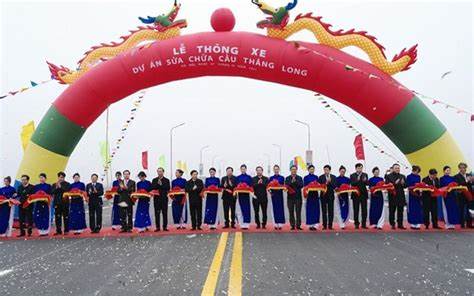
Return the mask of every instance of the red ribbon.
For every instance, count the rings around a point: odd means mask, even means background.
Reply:
[[[50,205],[51,201],[51,196],[44,192],[44,191],[41,190],[37,192],[28,196],[27,200],[22,204],[23,208],[25,208],[32,204],[33,203],[41,201],[47,202],[48,206]]]
[[[15,205],[20,205],[20,202],[17,200],[12,198],[12,199],[6,197],[2,195],[0,195],[0,204],[8,203],[10,207],[11,207]]]
[[[360,192],[358,188],[356,187],[354,187],[349,184],[343,184],[337,188],[336,191],[338,194],[342,194],[346,193],[350,194],[353,193],[357,196],[360,196]]]
[[[202,190],[201,194],[200,194],[202,198],[205,198],[207,194],[211,193],[218,194],[222,192],[222,189],[215,185],[210,185]]]
[[[174,186],[168,193],[168,197],[173,200],[176,195],[184,195],[183,199],[182,199],[181,203],[183,206],[186,202],[186,194],[185,190],[177,186]]]
[[[310,192],[315,191],[325,193],[327,190],[327,185],[325,184],[321,184],[316,181],[313,181],[303,188],[303,194],[306,199],[309,193]]]
[[[118,187],[112,187],[111,190],[107,190],[104,195],[104,197],[108,200],[112,199],[116,195],[118,195]]]
[[[254,192],[253,188],[247,184],[242,182],[243,183],[239,183],[234,189],[233,194],[235,196],[239,194],[240,193],[244,193],[253,194]]]
[[[370,189],[371,194],[373,194],[377,192],[386,190],[387,191],[392,194],[395,190],[395,188],[393,184],[391,183],[386,183],[383,181],[381,181],[371,188]]]

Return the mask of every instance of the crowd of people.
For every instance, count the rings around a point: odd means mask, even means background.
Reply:
[[[12,235],[13,214],[15,205],[19,207],[20,237],[32,234],[34,227],[42,237],[50,234],[52,215],[54,215],[55,235],[66,235],[71,232],[78,236],[87,228],[85,204],[88,204],[89,226],[92,233],[99,233],[102,228],[103,197],[113,200],[111,220],[112,228],[123,233],[131,232],[135,228],[139,232],[150,231],[152,226],[150,207],[153,203],[155,219],[155,232],[168,231],[168,204],[171,199],[172,219],[177,229],[186,229],[189,208],[192,230],[201,231],[203,223],[215,230],[219,224],[218,213],[219,197],[223,202],[223,229],[234,228],[248,229],[251,222],[251,211],[253,206],[256,229],[267,228],[267,206],[270,198],[273,212],[273,228],[280,231],[286,223],[285,198],[289,216],[289,223],[292,230],[303,230],[302,211],[305,204],[305,225],[311,232],[322,228],[331,230],[336,222],[343,230],[349,222],[350,200],[352,200],[353,223],[356,229],[383,228],[386,214],[385,200],[388,199],[389,222],[392,229],[405,229],[404,212],[407,206],[407,221],[412,229],[431,228],[441,228],[438,222],[441,218],[445,229],[453,229],[457,226],[472,228],[474,176],[467,173],[467,166],[464,162],[458,165],[459,172],[452,177],[450,166],[444,167],[443,174],[439,179],[437,169],[430,169],[427,177],[420,176],[421,168],[415,165],[408,176],[401,174],[399,164],[394,164],[382,178],[379,167],[373,168],[371,177],[365,172],[362,164],[358,162],[355,166],[355,172],[346,177],[346,167],[340,166],[338,176],[332,174],[330,164],[323,167],[324,174],[317,176],[313,165],[308,165],[308,174],[304,177],[298,176],[298,167],[292,166],[288,177],[281,176],[278,164],[273,167],[274,176],[268,177],[264,176],[262,167],[258,166],[254,177],[248,174],[246,165],[240,166],[240,174],[235,177],[233,167],[226,168],[226,175],[219,179],[214,168],[210,168],[208,178],[200,179],[196,170],[191,171],[189,180],[183,179],[183,170],[176,170],[175,179],[171,181],[165,177],[163,168],[158,168],[156,177],[150,182],[143,171],[138,174],[138,182],[132,181],[130,171],[117,172],[111,189],[105,191],[96,174],[92,174],[90,183],[84,185],[79,174],[74,174],[72,183],[67,182],[65,172],[59,172],[55,184],[48,184],[46,175],[41,173],[37,185],[31,185],[29,176],[23,175],[18,188],[11,187],[11,177],[4,178],[4,187],[0,188],[0,236]]]

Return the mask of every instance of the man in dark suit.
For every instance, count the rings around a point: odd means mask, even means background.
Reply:
[[[256,169],[256,175],[253,179],[253,185],[254,193],[256,198],[253,198],[252,201],[254,209],[256,228],[258,229],[262,228],[266,229],[267,217],[267,210],[268,200],[267,193],[268,177],[263,176],[263,169],[260,165]],[[260,207],[262,212],[262,220],[260,223],[260,215],[259,217]]]
[[[130,171],[126,169],[123,173],[124,179],[120,181],[118,191],[120,198],[119,200],[121,227],[122,226],[120,233],[128,232],[132,232],[133,226],[133,203],[131,198],[131,194],[136,191],[136,182],[130,179]]]
[[[392,229],[395,229],[395,211],[397,215],[396,223],[399,229],[406,229],[403,224],[404,206],[405,208],[406,202],[405,194],[404,190],[407,186],[407,181],[405,175],[400,173],[400,164],[393,164],[393,172],[387,175],[385,182],[394,184],[395,190],[392,194],[389,194],[389,221],[391,225]]]
[[[192,226],[192,230],[202,230],[201,226],[202,222],[202,211],[203,203],[201,193],[204,187],[203,181],[200,179],[198,179],[198,172],[194,169],[191,173],[191,179],[187,181],[185,190],[188,195],[189,199],[190,214],[191,218]]]
[[[335,188],[337,187],[337,183],[336,176],[331,174],[331,165],[325,165],[323,169],[325,173],[319,177],[319,183],[327,185],[327,191],[322,195],[321,200],[321,204],[323,220],[323,230],[328,229],[326,228],[333,229],[334,210]]]
[[[297,175],[297,167],[293,165],[290,169],[291,174],[285,180],[285,185],[289,187],[287,195],[287,204],[289,211],[289,217],[291,228],[291,230],[296,230],[294,229],[302,230],[301,225],[302,196],[301,191],[304,185],[303,180],[301,176]]]
[[[19,206],[19,215],[20,229],[20,233],[17,237],[22,237],[26,235],[25,228],[27,223],[28,236],[32,236],[33,222],[33,207],[35,206],[30,204],[28,207]],[[17,189],[19,200],[22,205],[26,202],[29,196],[34,193],[34,186],[29,183],[30,179],[29,175],[21,175],[21,185]]]
[[[459,209],[460,224],[461,228],[466,228],[466,223],[468,228],[472,228],[472,218],[468,210],[469,201],[466,196],[462,193],[457,193],[457,202]],[[469,185],[470,177],[467,171],[468,167],[466,163],[459,163],[458,167],[459,173],[454,176],[455,181],[458,185],[465,186],[469,189],[470,183]]]
[[[151,189],[159,191],[159,196],[155,195],[153,201],[154,205],[155,221],[156,227],[155,232],[160,232],[160,216],[162,216],[163,222],[163,231],[168,231],[167,227],[168,217],[167,215],[168,211],[168,193],[170,189],[170,181],[164,175],[164,169],[160,167],[157,170],[158,177],[154,178],[152,181]]]
[[[423,192],[422,195],[423,210],[424,216],[424,222],[426,229],[429,229],[430,221],[430,214],[431,216],[431,221],[433,229],[441,229],[438,225],[438,210],[437,197],[432,196],[431,192]],[[439,180],[437,176],[437,169],[429,169],[429,175],[424,178],[422,182],[428,185],[433,186],[438,189],[440,186]]]
[[[353,208],[354,220],[355,228],[358,229],[360,224],[359,221],[359,210],[361,210],[362,219],[361,220],[363,229],[367,229],[366,223],[367,217],[367,208],[368,192],[367,188],[368,184],[368,179],[369,179],[367,174],[363,172],[363,166],[360,162],[355,165],[356,173],[351,174],[350,178],[351,186],[357,187],[359,191],[359,196],[352,194],[351,197],[353,201]]]
[[[236,198],[233,194],[233,190],[237,185],[237,180],[233,173],[233,168],[229,166],[226,170],[226,176],[222,178],[221,183],[221,188],[223,188],[222,198],[223,202],[223,207],[225,223],[224,228],[229,228],[229,223],[232,228],[235,228],[235,216],[236,202]]]
[[[70,184],[65,180],[66,174],[63,172],[59,172],[57,175],[58,179],[56,183],[52,184],[52,188],[51,192],[53,197],[53,199],[55,222],[56,231],[55,235],[59,235],[63,234],[62,225],[64,225],[64,234],[69,234],[69,199],[64,199],[63,196],[64,193],[70,190]]]
[[[102,184],[98,182],[98,175],[94,173],[91,177],[91,183],[87,184],[86,189],[89,199],[89,225],[92,233],[99,233],[102,227],[102,212],[103,202],[102,197],[104,193],[104,189]]]

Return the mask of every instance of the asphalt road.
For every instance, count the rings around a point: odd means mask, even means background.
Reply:
[[[229,234],[219,269],[216,276],[215,292],[219,295],[239,294],[230,291],[230,279],[242,277],[241,290],[244,295],[472,295],[474,291],[474,275],[464,269],[474,269],[474,232],[407,233],[243,233],[241,257],[235,247],[237,234]],[[177,235],[161,237],[105,238],[87,238],[17,241],[0,241],[0,295],[200,295],[205,284],[222,234],[204,235]],[[242,272],[233,265],[241,261]]]

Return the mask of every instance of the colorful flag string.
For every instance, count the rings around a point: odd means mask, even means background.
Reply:
[[[0,95],[0,100],[4,99],[10,96],[14,96],[20,93],[22,93],[28,90],[36,87],[47,83],[53,80],[54,79],[48,79],[50,80],[39,81],[41,82],[30,81],[30,84],[17,90],[11,91],[8,92],[2,95]]]
[[[450,109],[454,111],[458,114],[465,114],[469,116],[472,123],[474,120],[474,115],[473,113],[469,111],[455,106],[441,100],[430,97],[422,94],[415,91],[411,91],[414,93],[419,97],[424,100],[429,101],[434,105],[438,104],[443,106],[447,109]]]
[[[119,151],[124,140],[126,136],[130,126],[135,119],[138,111],[142,103],[146,93],[146,89],[138,93],[137,99],[133,101],[133,106],[130,112],[129,116],[125,122],[122,126],[120,131],[120,135],[115,141],[111,150],[111,153],[107,163],[104,167],[104,174],[106,174],[118,152]]]
[[[382,145],[376,143],[367,137],[343,116],[333,107],[328,103],[327,98],[320,94],[315,94],[318,100],[325,108],[329,110],[338,117],[347,128],[351,130],[354,134],[358,135],[361,134],[364,141],[365,142],[371,145],[371,147],[378,151],[380,153],[390,158],[400,165],[403,165],[407,170],[410,167],[403,161],[401,161],[392,154],[386,151],[388,149],[381,147]]]
[[[295,42],[297,49],[305,53],[312,53],[316,55],[331,61],[339,64],[345,68],[345,70],[350,71],[364,75],[366,75],[368,79],[378,79],[396,88],[400,91],[411,91],[403,86],[397,83],[392,79],[387,79],[371,73],[366,72],[351,65],[346,64],[343,62],[327,55],[316,50],[307,48],[303,46],[297,42]],[[441,100],[435,99],[431,97],[422,94],[416,91],[410,90],[415,94],[422,99],[430,101],[434,104],[440,104],[445,106],[446,108],[454,111],[458,114],[466,114],[470,116],[470,121],[473,122],[474,120],[474,114],[469,111],[452,105]]]

